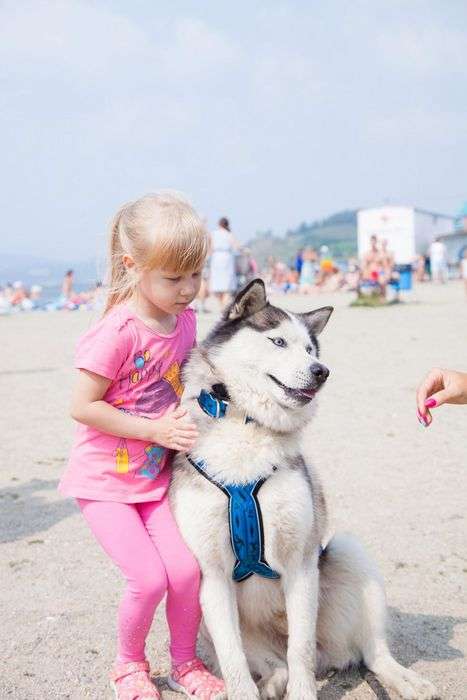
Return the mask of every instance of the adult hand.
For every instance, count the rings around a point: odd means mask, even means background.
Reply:
[[[459,372],[447,369],[433,368],[424,379],[418,388],[417,393],[417,413],[419,421],[426,427],[430,425],[433,419],[430,410],[441,405],[446,403],[455,404],[467,404],[467,373]]]

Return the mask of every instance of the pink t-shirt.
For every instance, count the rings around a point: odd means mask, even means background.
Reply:
[[[142,417],[157,418],[164,414],[170,406],[178,402],[182,394],[181,367],[195,343],[196,319],[193,309],[186,309],[177,318],[176,327],[170,335],[164,335],[148,327],[125,306],[121,305],[114,308],[80,338],[77,346],[75,367],[85,369],[112,380],[103,399],[120,410]],[[78,424],[67,469],[60,482],[59,489],[62,494],[79,498],[130,503],[162,499],[167,490],[170,478],[170,451],[158,445],[134,439],[115,437],[83,424]]]

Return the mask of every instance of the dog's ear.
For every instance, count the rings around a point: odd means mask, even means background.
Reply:
[[[251,282],[237,294],[234,300],[225,312],[224,316],[225,320],[236,320],[250,316],[264,308],[267,303],[266,292],[264,282],[258,278]]]
[[[326,325],[334,309],[330,306],[326,306],[306,313],[296,314],[305,324],[309,330],[316,336],[320,334]]]

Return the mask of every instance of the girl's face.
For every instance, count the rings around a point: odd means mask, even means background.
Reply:
[[[141,273],[138,288],[139,292],[151,303],[159,309],[169,314],[179,314],[189,305],[198,294],[202,280],[201,269],[192,270],[188,272],[182,273],[173,272],[156,268]]]

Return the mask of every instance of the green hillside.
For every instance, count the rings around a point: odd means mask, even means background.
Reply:
[[[248,244],[254,257],[262,267],[267,259],[270,255],[289,264],[293,261],[298,250],[305,247],[319,248],[323,244],[328,245],[334,258],[348,257],[357,254],[357,239],[356,210],[347,210],[335,214],[325,219],[310,223],[304,222],[295,229],[287,231],[284,237],[276,236],[269,231],[259,232]]]

